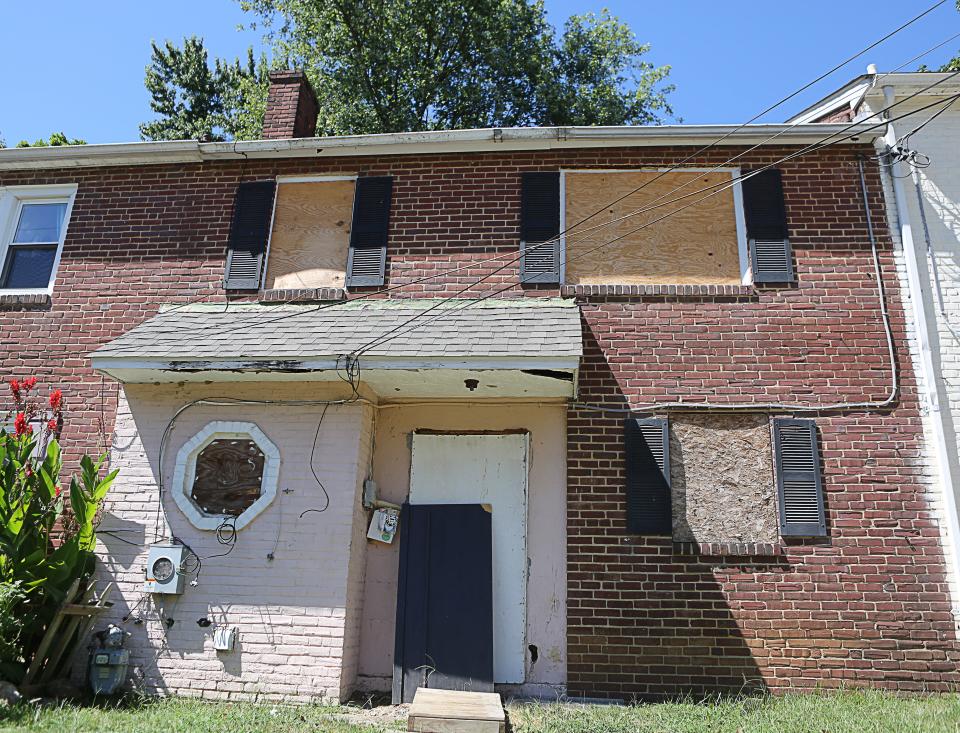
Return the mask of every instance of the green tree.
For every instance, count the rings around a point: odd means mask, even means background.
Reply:
[[[83,145],[87,144],[85,140],[79,139],[70,139],[62,132],[53,132],[47,140],[42,138],[31,143],[26,140],[22,140],[17,143],[16,147],[20,148],[75,145]]]
[[[212,68],[208,61],[208,54],[201,38],[194,36],[185,39],[181,48],[168,40],[162,47],[152,41],[151,64],[146,68],[145,85],[151,96],[151,108],[160,118],[140,125],[141,138],[151,140],[173,140],[188,139],[216,141],[238,136],[245,137],[244,116],[241,111],[247,103],[245,98],[251,89],[259,94],[259,88],[266,83],[266,64],[263,58],[258,65],[250,48],[245,65],[238,58],[231,62],[217,58]]]
[[[672,112],[666,98],[672,87],[662,85],[670,67],[655,67],[643,59],[650,46],[639,43],[629,27],[607,12],[570,17],[560,37],[547,20],[542,0],[239,0],[243,8],[259,16],[276,58],[284,58],[306,70],[320,98],[319,132],[334,134],[386,132],[471,127],[570,124],[642,124],[659,122]]]
[[[607,12],[570,17],[560,33],[547,20],[542,0],[238,0],[245,11],[256,17],[250,27],[263,29],[276,66],[305,69],[320,101],[317,134],[353,134],[473,127],[542,125],[651,124],[674,114],[666,98],[673,88],[665,83],[670,68],[646,62],[649,46],[639,42],[629,27]],[[154,45],[154,61],[146,77],[159,120],[141,127],[142,136],[154,139],[181,137],[210,139],[258,137],[267,95],[266,64],[255,67],[251,59],[245,70],[217,59],[211,68],[201,41],[189,38],[182,51],[168,43],[165,50]]]
[[[935,71],[944,72],[949,72],[960,71],[960,54],[959,54],[950,60],[937,69]],[[919,69],[919,71],[931,71],[926,65],[922,65]],[[956,5],[958,11],[960,11],[960,0],[957,0]]]
[[[552,62],[545,75],[547,84],[540,90],[545,112],[535,123],[550,125],[598,125],[655,124],[663,121],[662,114],[673,114],[665,95],[673,86],[659,88],[669,74],[670,66],[656,67],[642,59],[651,46],[639,43],[630,28],[604,9],[599,16],[591,13],[569,17],[559,43],[552,48]]]

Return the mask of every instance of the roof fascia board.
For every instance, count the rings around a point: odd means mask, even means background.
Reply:
[[[801,111],[787,120],[787,124],[806,124],[826,115],[844,108],[855,109],[871,85],[871,76],[861,75],[838,90]]]
[[[894,86],[899,94],[907,94],[919,92],[937,81],[937,76],[943,77],[939,86],[924,92],[924,96],[949,96],[960,92],[960,78],[955,77],[947,80],[948,72],[896,72],[876,75],[860,75],[838,89],[815,102],[787,120],[788,124],[808,123],[812,120],[839,108],[847,101],[854,108],[858,107],[863,98],[883,98],[882,87],[887,86]]]
[[[724,145],[763,143],[776,135],[775,144],[808,144],[847,130],[844,124],[823,124],[814,128],[780,124],[742,125],[672,125],[660,126],[511,128],[402,133],[280,140],[267,140],[209,143],[190,141],[147,142],[37,148],[0,149],[0,170],[59,169],[79,167],[123,166],[234,160],[253,158],[314,158],[377,155],[418,155],[452,153],[494,153],[509,150],[547,150],[584,148],[677,145],[701,145],[725,137]],[[861,125],[849,129],[847,133],[866,136],[869,143],[879,134],[875,127]]]
[[[200,359],[153,358],[147,359],[124,357],[94,356],[92,363],[94,370],[106,373],[117,369],[177,372],[211,371],[334,371],[338,369],[337,357],[299,359],[287,357],[272,359]],[[360,370],[474,369],[497,370],[517,370],[534,368],[573,371],[579,367],[579,356],[559,357],[497,357],[486,356],[476,358],[441,357],[391,358],[387,357],[366,359],[360,358]]]

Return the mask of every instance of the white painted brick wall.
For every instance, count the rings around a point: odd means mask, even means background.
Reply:
[[[341,700],[349,692],[356,674],[365,546],[360,530],[366,519],[359,500],[369,458],[372,411],[360,403],[328,408],[313,462],[331,501],[325,513],[300,513],[325,504],[322,493],[308,466],[322,406],[197,406],[186,411],[176,422],[164,451],[163,482],[169,482],[178,448],[208,421],[220,419],[254,421],[281,450],[281,465],[278,498],[240,534],[229,556],[205,558],[197,587],[188,586],[182,596],[153,597],[142,592],[147,545],[165,536],[168,528],[203,557],[226,551],[210,533],[194,528],[171,500],[167,483],[158,530],[158,449],[164,429],[177,408],[198,397],[241,397],[255,399],[326,399],[325,386],[296,384],[222,385],[129,385],[121,396],[111,460],[120,473],[109,495],[98,546],[102,578],[116,581],[115,608],[96,628],[113,621],[132,633],[128,642],[136,683],[149,692],[219,699],[302,700],[323,696]],[[239,628],[239,642],[233,653],[213,650],[213,628],[200,628],[196,622],[202,617]],[[173,627],[165,628],[163,618],[174,619]]]
[[[928,254],[915,186],[911,177],[903,180],[917,255],[922,267],[921,273],[923,296],[928,319],[932,321],[928,329],[936,372],[935,387],[939,396],[940,412],[934,412],[922,395],[928,387],[921,369],[916,330],[924,325],[917,322],[916,310],[910,296],[892,184],[888,176],[883,176],[888,218],[895,244],[895,255],[907,319],[911,332],[910,348],[921,396],[925,435],[923,479],[929,488],[929,497],[939,518],[945,553],[951,553],[958,538],[949,536],[945,519],[948,509],[933,441],[935,421],[940,420],[947,437],[949,458],[954,476],[960,476],[960,456],[958,452],[957,427],[960,423],[960,109],[952,108],[912,137],[910,147],[930,157],[930,167],[920,171],[925,210],[943,303],[942,310],[936,291],[933,262]],[[937,107],[897,122],[896,129],[901,136],[928,118]],[[951,574],[951,589],[955,616],[960,618],[960,578]],[[897,107],[898,116],[930,103],[933,99],[922,97]],[[953,486],[949,489],[956,495],[960,487]]]

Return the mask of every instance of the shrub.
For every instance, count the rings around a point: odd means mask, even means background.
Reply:
[[[9,384],[13,399],[12,430],[0,428],[0,586],[11,587],[10,613],[17,617],[21,632],[0,659],[0,676],[17,682],[73,582],[92,572],[94,566],[95,522],[97,511],[117,472],[113,471],[101,477],[105,456],[95,461],[88,456],[80,458],[80,476],[71,478],[69,489],[69,512],[61,485],[62,460],[59,439],[63,425],[63,399],[60,390],[54,390],[44,405],[35,394],[36,378],[11,380]],[[12,600],[15,591],[21,598]]]
[[[0,666],[5,665],[15,664],[19,658],[20,652],[19,642],[21,634],[22,622],[16,612],[21,602],[25,600],[26,595],[18,583],[0,583]]]

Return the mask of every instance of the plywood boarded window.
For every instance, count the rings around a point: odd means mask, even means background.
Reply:
[[[565,229],[571,229],[565,236],[565,283],[570,284],[738,284],[742,282],[741,250],[734,193],[731,188],[705,199],[709,191],[617,222],[612,220],[715,184],[728,184],[732,177],[731,171],[701,172],[690,171],[662,173],[654,170],[605,172],[566,171],[564,175],[565,197]],[[637,232],[632,231],[672,212],[678,212]],[[600,209],[604,212],[577,227],[572,226]],[[592,250],[613,239],[619,239],[596,251]],[[586,230],[606,222],[611,222],[592,231]],[[626,195],[625,199],[613,205],[606,205]],[[631,195],[626,194],[644,185],[643,189]],[[693,201],[699,201],[695,205],[679,210]]]
[[[191,497],[200,509],[208,515],[219,515],[238,516],[260,498],[266,457],[254,440],[248,439],[218,439],[213,441],[198,454],[196,461],[196,472],[191,493]]]
[[[355,184],[353,179],[300,182],[281,182],[278,186],[266,281],[267,289],[289,289],[330,287],[337,288],[344,286],[347,262]]]
[[[674,540],[703,543],[774,543],[778,541],[776,490],[774,479],[770,423],[767,414],[716,414],[678,413],[671,417],[670,444]]]

